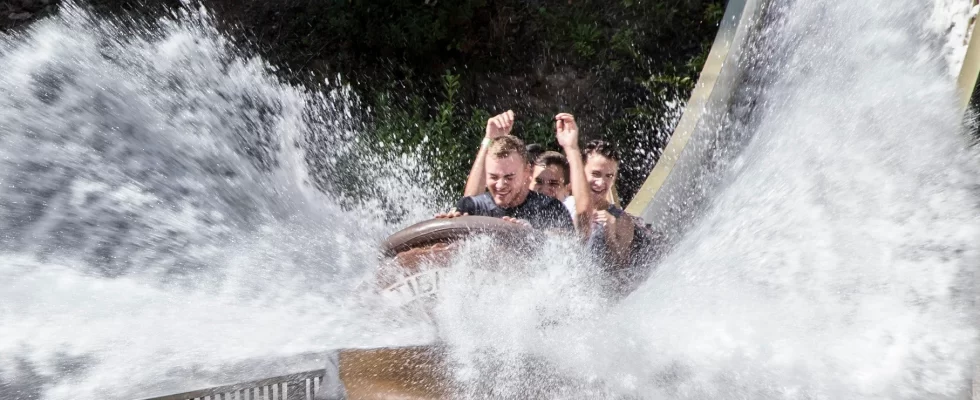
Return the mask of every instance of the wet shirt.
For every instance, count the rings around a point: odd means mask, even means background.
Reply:
[[[601,263],[609,263],[609,249],[607,244],[605,227],[597,222],[593,222],[590,230],[590,234],[585,243],[587,248],[595,255],[601,258]],[[569,196],[564,200],[563,205],[569,214],[574,215],[576,211],[575,197]],[[623,209],[612,204],[610,204],[607,209],[608,213],[617,219],[621,218],[625,212]]]
[[[596,247],[595,243],[605,243],[604,232],[604,227],[600,224],[594,222],[591,231],[589,240],[590,244],[590,247]],[[569,214],[574,218],[576,211],[576,205],[574,196],[569,196],[563,201],[563,205]],[[617,219],[621,217],[626,212],[621,208],[612,204],[607,207],[607,212]]]
[[[572,220],[562,203],[554,198],[530,191],[524,202],[517,206],[509,208],[502,208],[497,206],[489,192],[474,196],[463,197],[457,203],[456,208],[459,212],[477,216],[486,216],[499,218],[505,216],[528,221],[535,229],[555,229],[573,231],[574,227]]]

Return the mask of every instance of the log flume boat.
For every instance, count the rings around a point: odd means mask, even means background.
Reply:
[[[714,126],[707,116],[725,109],[744,74],[743,49],[750,38],[762,29],[767,0],[732,0],[727,2],[725,14],[698,81],[662,156],[626,210],[648,222],[656,222],[657,230],[676,240],[694,217],[697,207],[677,199],[698,199],[708,196],[710,191],[693,183],[704,168],[721,155],[710,152],[713,148],[727,145],[724,141],[737,139],[700,135]],[[452,398],[454,389],[447,375],[445,350],[436,343],[428,346],[366,349],[348,349],[333,351],[326,356],[326,368],[147,399],[152,400],[244,399],[255,400],[422,399]],[[438,266],[452,255],[454,243],[476,234],[491,234],[505,239],[519,237],[524,233],[516,225],[492,218],[466,217],[450,220],[430,220],[412,226],[391,236],[382,246],[383,261],[378,276],[378,286],[383,294],[405,305],[425,309],[425,301],[436,293],[439,283],[439,268],[420,268],[422,264]],[[961,108],[975,107],[980,96],[976,89],[980,72],[980,35],[971,35],[963,66],[958,76]],[[975,384],[973,398],[980,399],[980,389]]]
[[[445,360],[443,348],[437,344],[424,346],[366,349],[346,349],[334,351],[327,355],[326,368],[317,370],[153,398],[148,400],[249,399],[278,400],[395,399],[435,399],[452,397],[453,387],[445,373]],[[496,218],[472,216],[450,219],[436,219],[420,222],[390,236],[381,246],[382,261],[377,274],[377,287],[381,295],[391,300],[393,305],[426,313],[427,305],[434,297],[439,286],[440,273],[444,271],[461,241],[476,235],[485,235],[493,238],[495,246],[519,246],[526,243],[532,232],[529,228]]]
[[[433,399],[452,398],[453,388],[447,376],[445,350],[437,345],[412,347],[338,350],[330,353],[322,369],[153,398],[143,400],[251,399],[313,400],[360,399]],[[766,0],[733,0],[728,2],[725,14],[698,82],[665,151],[641,189],[627,207],[628,212],[649,222],[661,220],[663,216],[676,213],[670,201],[653,201],[659,192],[681,191],[667,178],[677,174],[673,181],[683,181],[682,177],[688,175],[687,166],[700,164],[701,153],[684,150],[688,142],[696,143],[697,129],[707,110],[726,104],[741,75],[739,59],[743,45],[749,36]],[[505,237],[519,234],[514,225],[497,219],[478,217],[467,217],[451,220],[430,220],[410,227],[391,236],[381,247],[384,258],[377,282],[382,294],[406,306],[425,309],[424,303],[435,293],[439,283],[439,269],[419,269],[424,259],[435,266],[452,254],[452,244],[473,234],[489,234]],[[663,230],[673,232],[670,226],[662,226]],[[685,161],[681,154],[694,159]]]

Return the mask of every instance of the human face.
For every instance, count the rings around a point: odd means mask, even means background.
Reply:
[[[534,191],[563,201],[567,194],[567,184],[564,179],[561,169],[554,165],[546,166],[534,165],[532,172],[532,177],[529,188]]]
[[[498,158],[492,155],[488,156],[485,163],[487,187],[494,201],[499,207],[508,208],[522,204],[525,200],[529,190],[528,185],[531,169],[528,163],[515,154],[502,158]]]
[[[592,154],[587,159],[584,168],[588,185],[592,196],[593,203],[600,206],[604,205],[608,203],[608,195],[615,182],[618,166],[617,162],[598,154]]]

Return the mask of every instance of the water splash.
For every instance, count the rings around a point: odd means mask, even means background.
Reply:
[[[400,163],[356,151],[361,123],[354,118],[358,100],[344,87],[327,83],[319,91],[282,84],[269,65],[236,49],[217,31],[205,10],[183,9],[172,17],[131,28],[95,16],[73,4],[65,4],[59,16],[33,24],[24,34],[0,37],[0,189],[0,278],[5,288],[0,296],[0,398],[122,398],[196,388],[321,366],[313,354],[338,346],[422,339],[372,328],[370,312],[352,292],[374,268],[377,242],[393,230],[391,210],[377,204],[405,204],[400,212],[409,222],[431,214],[425,203],[404,201],[427,189],[393,181],[424,181],[424,174],[405,178],[402,171],[421,171],[410,159]],[[373,202],[354,203],[359,197],[344,197],[346,177],[359,172],[342,169],[338,164],[353,156],[376,169],[359,177],[370,186]],[[289,356],[295,363],[275,362]],[[331,194],[314,189],[314,182]]]
[[[778,49],[759,65],[751,122],[736,126],[754,137],[721,179],[723,187],[705,214],[642,287],[621,303],[607,301],[593,266],[572,243],[553,238],[523,260],[495,258],[485,242],[474,241],[458,257],[435,314],[441,339],[449,346],[463,396],[558,398],[681,398],[936,399],[962,396],[968,383],[977,337],[974,308],[977,231],[976,163],[961,132],[953,88],[942,61],[942,41],[927,27],[928,6],[922,2],[891,10],[884,2],[796,3],[774,5],[759,49]],[[429,185],[403,183],[419,174],[350,169],[358,150],[357,101],[341,88],[321,94],[281,83],[267,64],[236,51],[201,11],[186,11],[148,26],[126,29],[68,4],[58,17],[40,22],[22,35],[0,37],[0,230],[0,282],[0,398],[128,398],[320,367],[315,353],[333,347],[418,343],[430,340],[432,332],[378,318],[371,302],[354,291],[373,272],[376,241],[392,230],[385,204],[405,204],[406,222],[422,219],[433,207],[415,202]],[[387,201],[361,202],[343,197],[345,174],[359,174]],[[465,273],[486,264],[516,267],[498,280],[470,282]],[[411,159],[396,171],[419,171]]]
[[[750,57],[755,86],[739,89],[752,93],[751,119],[735,126],[744,132],[713,132],[751,137],[735,161],[720,170],[719,190],[699,219],[646,283],[623,302],[606,307],[589,300],[591,279],[568,280],[551,261],[559,251],[546,251],[535,261],[546,271],[531,274],[540,286],[485,285],[449,293],[439,326],[467,326],[444,334],[471,394],[543,398],[631,397],[662,399],[928,399],[968,397],[977,341],[976,278],[980,223],[978,215],[977,159],[968,146],[943,52],[943,40],[930,29],[928,2],[905,4],[899,9],[880,2],[795,2],[773,3],[759,37],[761,54]],[[494,299],[482,305],[483,313],[452,306],[473,296]],[[574,317],[568,322],[542,329],[554,312]],[[562,258],[559,264],[576,265],[576,261]],[[548,379],[525,372],[537,369]],[[579,294],[554,297],[555,291]]]

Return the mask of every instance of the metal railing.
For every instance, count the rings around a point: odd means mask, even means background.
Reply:
[[[157,397],[147,398],[141,400],[313,400],[315,395],[321,384],[325,374],[325,369],[316,370],[234,384]]]

